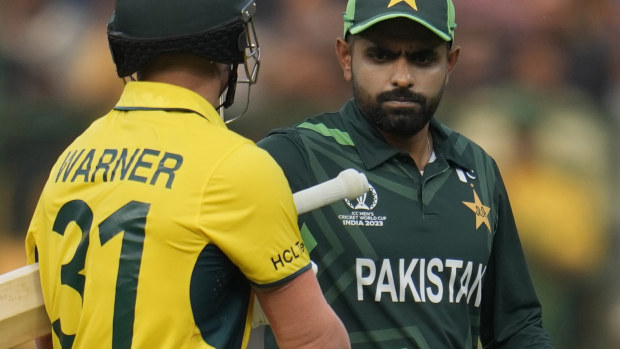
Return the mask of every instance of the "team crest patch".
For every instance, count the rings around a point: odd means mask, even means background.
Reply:
[[[346,199],[344,200],[346,204],[351,210],[349,214],[344,214],[338,216],[344,226],[350,225],[359,226],[373,226],[378,227],[383,226],[386,216],[375,215],[373,209],[377,206],[379,199],[377,192],[373,186],[369,184],[369,191],[353,200]]]
[[[489,232],[491,232],[490,222],[489,220],[489,216],[491,209],[490,207],[483,205],[477,194],[475,190],[473,190],[474,202],[467,202],[463,201],[462,203],[475,213],[476,219],[475,228],[478,229],[484,223],[487,227]]]

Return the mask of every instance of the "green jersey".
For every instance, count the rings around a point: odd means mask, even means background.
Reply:
[[[337,113],[327,113],[307,120],[292,128],[276,130],[259,143],[282,167],[294,192],[336,176],[342,169],[353,168],[366,174],[371,190],[357,199],[345,200],[300,216],[299,221],[303,239],[312,259],[318,264],[318,276],[324,295],[347,327],[353,348],[477,348],[479,339],[486,348],[551,348],[551,342],[541,324],[541,309],[531,281],[504,185],[495,162],[485,151],[468,139],[434,120],[430,124],[434,142],[434,157],[421,173],[410,156],[389,145],[361,114],[353,99]],[[266,347],[273,346],[270,336],[266,333]]]

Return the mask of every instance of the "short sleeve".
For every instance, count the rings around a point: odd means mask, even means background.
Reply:
[[[554,348],[542,324],[542,310],[529,274],[527,263],[522,249],[507,192],[495,163],[494,165],[498,180],[496,190],[498,205],[498,222],[494,237],[490,260],[486,273],[481,310],[481,342],[486,346],[496,348]]]
[[[36,233],[38,225],[38,218],[41,213],[40,203],[39,205],[38,203],[26,235],[25,242],[26,256],[27,264],[32,264],[38,262],[37,257],[37,250]]]
[[[312,172],[308,165],[307,158],[307,153],[303,147],[297,133],[291,130],[286,133],[273,133],[268,136],[257,143],[259,147],[267,151],[276,161],[282,168],[293,191],[301,190],[316,184],[316,182],[312,182],[313,176],[308,175]]]
[[[204,193],[200,223],[211,242],[219,247],[253,284],[267,286],[273,285],[295,276],[309,267],[309,257],[301,238],[297,224],[297,216],[291,191],[282,170],[268,153],[252,144],[244,144],[229,154],[208,180]]]

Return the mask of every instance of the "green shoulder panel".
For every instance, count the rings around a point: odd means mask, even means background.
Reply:
[[[308,122],[304,122],[296,127],[305,129],[312,130],[324,136],[329,137],[333,137],[336,142],[341,145],[350,146],[355,146],[353,141],[348,133],[338,129],[334,128],[329,128],[324,124],[315,124]]]

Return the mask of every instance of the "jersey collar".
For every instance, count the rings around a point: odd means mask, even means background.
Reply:
[[[433,142],[436,154],[442,157],[447,161],[454,164],[458,167],[470,170],[475,170],[475,164],[474,153],[471,148],[473,143],[459,133],[454,131],[434,118],[430,122],[430,128],[434,138]]]
[[[170,84],[157,82],[135,81],[131,81],[126,84],[122,94],[117,104],[113,109],[126,111],[135,110],[164,110],[180,112],[194,113],[205,118],[212,123],[226,127],[218,112],[214,108],[211,104],[198,94],[188,89],[178,86]]]
[[[339,113],[346,121],[346,128],[357,149],[366,169],[371,169],[377,166],[391,158],[400,154],[399,150],[386,143],[384,139],[381,135],[367,120],[361,113],[354,99],[350,99],[342,108]],[[447,161],[469,170],[474,168],[474,159],[471,151],[465,151],[470,142],[464,142],[465,138],[450,129],[433,118],[430,123],[430,128],[434,138],[434,151],[437,157],[437,161]]]

